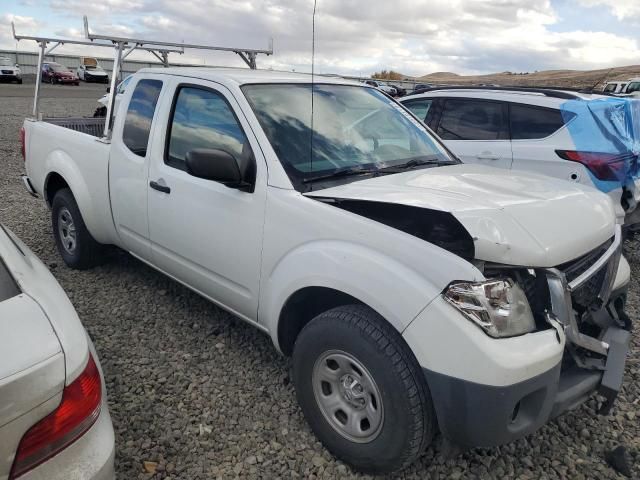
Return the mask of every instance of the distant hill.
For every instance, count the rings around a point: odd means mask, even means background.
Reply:
[[[518,72],[504,72],[492,74],[467,76],[448,72],[437,72],[414,78],[417,80],[426,82],[463,85],[484,84],[494,84],[504,86],[554,86],[571,88],[602,87],[605,81],[627,79],[633,77],[640,77],[640,65],[634,65],[612,68],[586,71],[576,70],[549,70],[522,74]]]

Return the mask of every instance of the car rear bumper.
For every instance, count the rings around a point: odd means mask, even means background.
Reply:
[[[84,80],[89,83],[89,82],[102,83],[108,83],[108,77],[104,76],[90,76],[86,74],[85,75]]]

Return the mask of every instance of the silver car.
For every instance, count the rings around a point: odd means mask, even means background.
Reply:
[[[92,343],[66,294],[42,262],[13,234],[0,224],[0,480],[31,479],[55,480],[78,479],[112,480],[114,476],[114,433],[106,400],[105,385],[99,361]]]

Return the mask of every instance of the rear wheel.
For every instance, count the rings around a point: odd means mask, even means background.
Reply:
[[[60,190],[55,194],[52,204],[52,222],[55,241],[59,252],[65,262],[69,267],[82,270],[90,268],[103,262],[103,246],[95,240],[87,229],[76,202],[70,189],[66,188]]]
[[[349,305],[335,308],[319,315],[304,327],[295,343],[293,357],[293,374],[298,400],[308,422],[316,435],[332,453],[358,470],[370,473],[387,473],[399,470],[411,464],[431,441],[435,427],[435,416],[426,382],[414,356],[398,332],[373,310],[361,305]]]

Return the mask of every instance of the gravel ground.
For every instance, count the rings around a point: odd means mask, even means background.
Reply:
[[[275,353],[268,337],[122,252],[116,253],[106,266],[83,272],[68,269],[55,251],[48,211],[42,201],[31,198],[24,190],[17,176],[24,171],[18,143],[18,129],[30,109],[30,98],[11,95],[4,85],[0,85],[0,220],[21,237],[50,268],[69,295],[96,346],[105,373],[111,413],[116,433],[118,479],[293,478],[364,478],[332,458],[311,433],[297,405],[288,374],[289,362]],[[605,452],[622,443],[631,453],[635,478],[640,478],[640,429],[638,421],[640,414],[640,337],[636,329],[623,389],[610,417],[595,416],[596,399],[556,420],[531,436],[500,448],[469,451],[454,460],[445,460],[431,447],[420,460],[403,473],[400,478],[508,478],[531,479],[572,478],[623,478],[604,462]],[[103,90],[96,86],[94,98],[43,99],[42,108],[49,114],[90,114]],[[629,297],[629,314],[636,319],[639,315],[640,242],[630,240],[625,247],[634,278]],[[145,461],[157,464],[155,474],[145,472]]]

